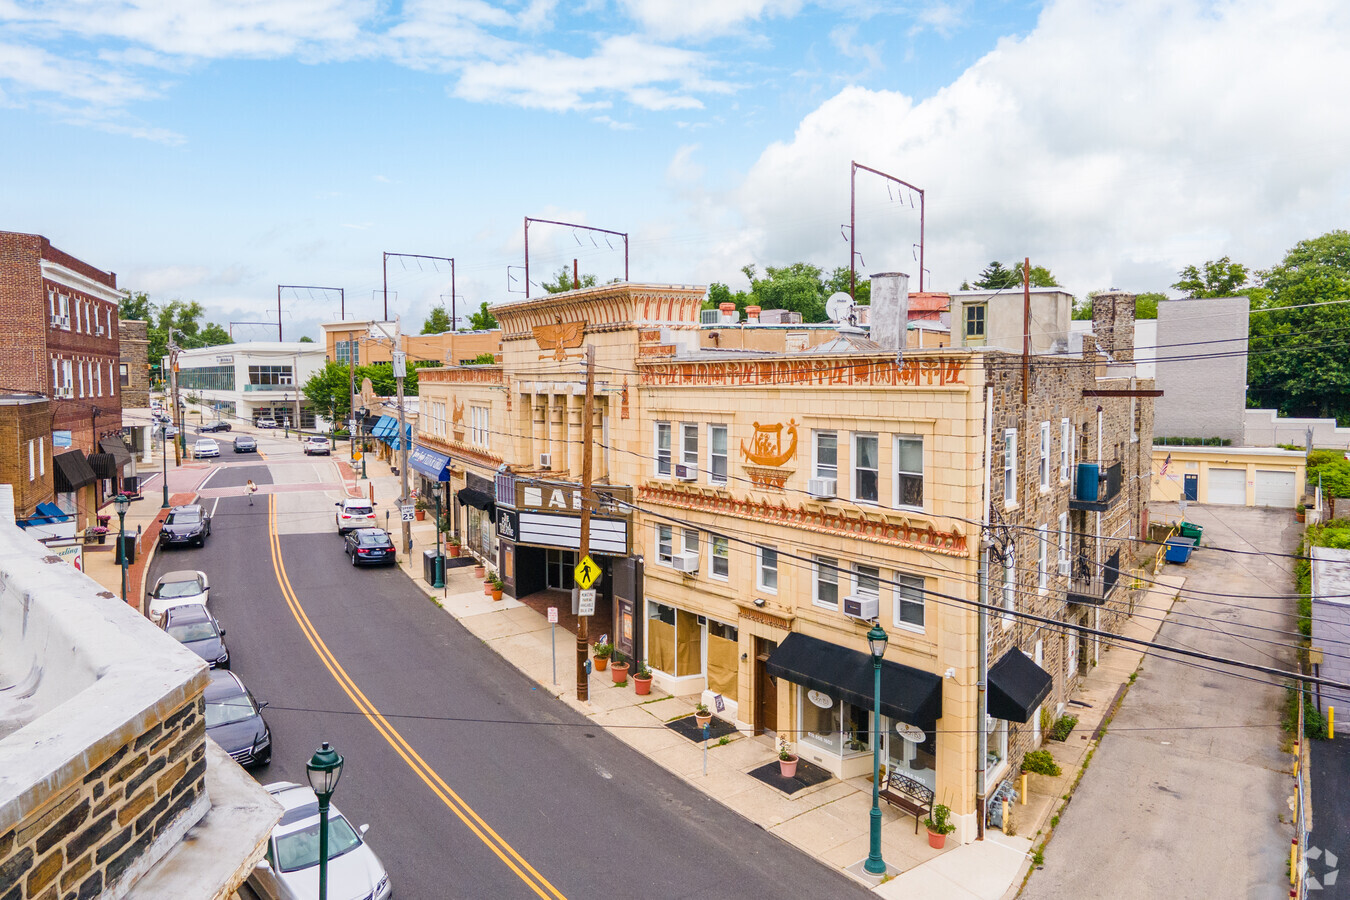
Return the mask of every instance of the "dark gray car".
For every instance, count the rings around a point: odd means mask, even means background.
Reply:
[[[161,530],[159,541],[160,546],[193,544],[199,547],[203,546],[206,538],[210,535],[210,517],[206,515],[202,506],[198,504],[190,504],[172,508]]]
[[[272,751],[270,730],[260,714],[267,703],[258,703],[236,675],[226,670],[216,669],[210,673],[210,681],[204,693],[206,727],[207,735],[214,740],[242,766],[247,767],[265,765],[270,762]]]
[[[162,627],[172,637],[206,661],[211,668],[228,669],[230,664],[229,653],[224,640],[225,630],[202,604],[188,604],[171,607],[165,611]]]

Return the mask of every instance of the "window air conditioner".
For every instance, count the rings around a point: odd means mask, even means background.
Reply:
[[[59,323],[61,327],[65,329],[69,329],[70,325],[70,318],[67,314],[59,317]]]
[[[1066,558],[1058,560],[1058,573],[1063,576],[1068,576],[1070,573],[1070,561]]]
[[[843,611],[845,615],[851,618],[867,621],[876,620],[879,615],[879,597],[870,595],[851,595],[845,597],[843,603]]]
[[[674,465],[674,476],[676,480],[688,482],[696,481],[698,473],[697,467],[681,464]]]
[[[52,327],[56,327],[60,325],[61,316],[54,314],[50,314],[49,319],[49,323]]]
[[[105,335],[105,326],[99,325],[96,329],[96,336],[101,337]]]
[[[811,478],[808,483],[808,492],[810,496],[819,499],[830,499],[836,497],[837,493],[837,478],[818,478]]]
[[[552,462],[551,453],[539,453],[539,467],[545,469],[552,469]]]
[[[694,573],[698,571],[699,565],[699,553],[682,552],[672,555],[672,566],[678,571],[686,573]]]

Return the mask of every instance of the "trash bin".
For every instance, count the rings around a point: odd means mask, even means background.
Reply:
[[[1193,523],[1182,521],[1178,528],[1178,532],[1181,537],[1190,538],[1198,545],[1203,533],[1203,527]]]
[[[136,535],[132,534],[127,534],[118,537],[115,547],[115,563],[120,566],[123,562],[124,555],[127,566],[135,564],[136,550]]]
[[[1168,562],[1184,564],[1188,561],[1191,552],[1195,545],[1195,539],[1187,537],[1174,536],[1166,541],[1166,548],[1165,557]]]
[[[423,554],[424,559],[423,572],[423,578],[429,584],[434,582],[435,578],[437,562],[437,555],[435,550],[426,550]]]

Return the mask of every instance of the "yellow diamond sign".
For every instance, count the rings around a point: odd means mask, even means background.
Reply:
[[[578,587],[582,589],[589,589],[598,582],[601,574],[600,566],[587,554],[581,560],[574,569],[575,581]]]

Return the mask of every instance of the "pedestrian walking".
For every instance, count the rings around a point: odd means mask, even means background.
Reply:
[[[254,496],[258,489],[256,484],[250,479],[247,481],[246,490],[248,495],[250,507],[254,505]]]

